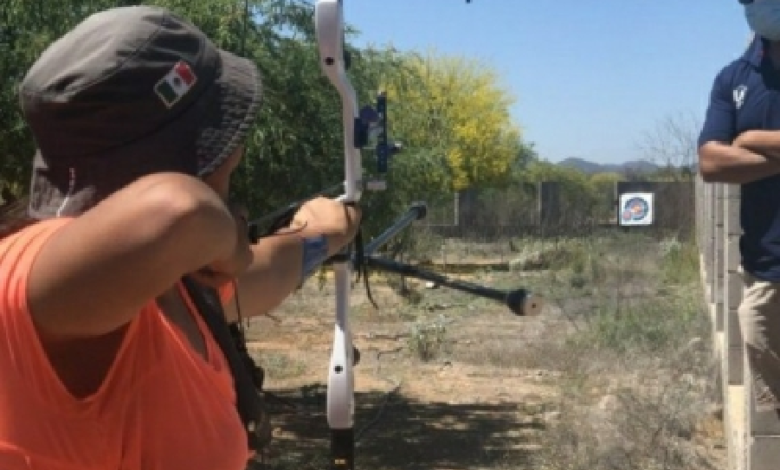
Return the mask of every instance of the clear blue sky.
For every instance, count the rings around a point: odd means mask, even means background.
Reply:
[[[639,141],[665,116],[681,112],[692,112],[702,117],[712,81],[717,71],[744,51],[749,34],[738,0],[474,0],[469,5],[463,0],[344,0],[346,21],[362,31],[358,44],[393,45],[400,49],[433,49],[443,53],[482,57],[501,74],[505,86],[518,99],[512,113],[529,141],[534,141],[541,157],[554,161],[575,156],[598,162],[619,162],[640,158]]]

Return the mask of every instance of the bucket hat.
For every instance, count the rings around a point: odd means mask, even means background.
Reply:
[[[78,215],[137,178],[155,172],[173,171],[203,177],[213,172],[244,142],[260,104],[261,88],[259,73],[254,63],[218,48],[193,24],[166,9],[152,6],[134,6],[109,9],[90,16],[49,46],[28,71],[19,88],[22,112],[37,144],[27,214],[34,219]]]

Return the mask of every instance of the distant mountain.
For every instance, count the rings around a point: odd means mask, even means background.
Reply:
[[[625,162],[620,164],[601,164],[588,161],[581,158],[574,157],[570,157],[558,163],[559,166],[573,168],[588,174],[605,173],[613,173],[624,174],[631,173],[635,174],[650,173],[658,171],[660,167],[654,163],[642,160]]]

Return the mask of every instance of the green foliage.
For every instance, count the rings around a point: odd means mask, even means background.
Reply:
[[[530,163],[520,175],[516,176],[517,180],[528,183],[555,182],[560,183],[561,191],[560,212],[568,214],[593,214],[597,207],[603,206],[602,196],[604,192],[599,190],[603,183],[590,177],[586,174],[573,168],[560,166],[544,161],[537,160]]]
[[[698,282],[699,276],[699,253],[694,243],[683,243],[674,238],[661,242],[661,248],[663,260],[662,267],[663,283],[668,286],[689,286]]]
[[[617,173],[611,172],[606,172],[604,173],[597,173],[590,176],[590,180],[592,184],[598,185],[603,184],[613,184],[621,181],[625,181],[625,177]]]
[[[691,339],[691,332],[697,330],[702,319],[702,306],[698,297],[698,270],[697,249],[690,243],[681,243],[674,240],[666,240],[660,244],[661,271],[662,277],[657,294],[648,298],[621,298],[612,303],[601,305],[589,319],[586,329],[571,340],[576,343],[613,351],[621,354],[631,352],[650,353],[678,348]]]
[[[404,66],[400,71],[388,75],[385,81],[389,96],[402,104],[401,115],[394,125],[394,132],[412,148],[426,148],[439,155],[438,171],[430,176],[430,183],[444,190],[503,185],[509,180],[512,168],[523,151],[520,129],[513,123],[509,111],[514,102],[513,97],[502,87],[494,70],[486,64],[473,59],[432,53],[422,54],[407,54],[404,58]]]
[[[653,352],[665,350],[679,346],[682,340],[689,339],[684,335],[689,329],[691,322],[699,312],[697,304],[693,302],[683,305],[677,302],[663,301],[644,302],[634,305],[615,306],[599,310],[592,319],[589,325],[588,336],[579,339],[587,339],[593,347],[608,349],[620,353],[632,351]]]
[[[153,2],[109,0],[8,0],[0,15],[0,71],[5,79],[0,89],[0,182],[19,194],[27,190],[34,143],[20,115],[16,89],[25,72],[47,45],[92,13],[120,5],[153,4],[166,7],[197,24],[220,47],[253,60],[261,70],[263,81],[263,105],[249,139],[245,158],[233,179],[234,197],[245,201],[254,218],[343,180],[343,161],[341,105],[338,94],[320,70],[313,23],[313,2],[304,0],[159,0]],[[370,237],[405,209],[405,205],[414,200],[433,200],[448,196],[452,187],[485,186],[499,183],[511,175],[511,167],[525,165],[534,155],[530,146],[521,143],[519,131],[509,120],[510,97],[497,83],[496,74],[483,64],[466,59],[398,52],[394,48],[355,47],[351,42],[356,33],[349,25],[346,48],[352,57],[349,73],[362,105],[373,103],[378,90],[390,89],[389,116],[392,136],[403,142],[405,151],[392,159],[388,192],[368,195],[362,200],[366,211],[372,213],[365,230]],[[364,166],[370,175],[375,165],[373,150],[364,150]],[[426,110],[436,108],[439,114]]]
[[[435,320],[428,322],[418,322],[411,327],[411,333],[407,341],[409,349],[422,361],[429,361],[438,356],[442,351],[446,343],[446,321],[442,316]]]

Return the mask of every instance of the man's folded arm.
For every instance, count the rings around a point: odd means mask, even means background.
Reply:
[[[708,141],[699,148],[699,170],[705,182],[714,183],[745,184],[775,175],[780,174],[780,158],[766,156],[729,143],[713,141]]]
[[[751,131],[742,135],[737,135],[736,124],[736,107],[733,101],[731,88],[728,77],[728,69],[722,69],[714,81],[704,124],[698,140],[699,170],[705,182],[716,182],[736,184],[745,184],[778,174],[780,174],[780,144],[780,134],[765,135],[766,131],[754,131],[761,133],[756,136]],[[757,136],[757,142],[752,142],[753,138]],[[770,150],[764,153],[761,149]]]

